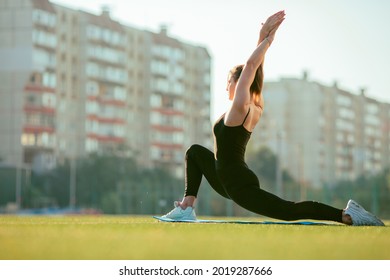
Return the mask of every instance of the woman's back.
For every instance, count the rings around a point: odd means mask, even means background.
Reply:
[[[224,115],[216,122],[213,128],[214,142],[214,154],[218,168],[226,167],[232,165],[245,165],[245,156],[246,146],[251,136],[251,132],[247,130],[244,126],[246,120],[250,113],[250,109],[241,124],[236,126],[229,126],[225,125]]]

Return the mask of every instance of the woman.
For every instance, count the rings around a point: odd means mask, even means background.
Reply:
[[[261,189],[258,179],[254,173],[250,170],[244,160],[246,145],[250,138],[252,132],[259,121],[263,111],[264,103],[262,92],[263,77],[262,66],[265,54],[275,38],[275,34],[285,17],[284,10],[269,17],[262,27],[259,36],[258,45],[245,64],[234,67],[229,74],[227,89],[232,104],[229,110],[217,120],[213,128],[214,136],[214,153],[199,145],[194,145],[189,148],[186,153],[185,169],[186,173],[186,183],[184,196],[181,202],[175,202],[175,209],[162,217],[177,220],[196,220],[194,205],[197,196],[202,177],[206,178],[215,191],[224,197],[232,200],[242,207],[255,213],[273,218],[284,220],[310,219],[335,221],[349,225],[384,225],[381,221],[373,215],[365,210],[354,201],[350,200],[345,210],[339,209],[320,203],[312,201],[294,202],[284,200]]]

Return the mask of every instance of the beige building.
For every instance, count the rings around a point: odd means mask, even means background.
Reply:
[[[257,138],[251,140],[252,149],[262,146],[269,146],[276,154],[281,155],[282,166],[297,180],[306,185],[317,187],[333,183],[338,180],[347,179],[354,179],[361,175],[373,174],[390,165],[390,104],[380,102],[366,96],[363,90],[357,95],[338,88],[336,84],[332,86],[326,86],[307,79],[307,73],[301,78],[283,78],[279,81],[264,83],[265,111],[257,133],[254,134]]]
[[[121,147],[123,153],[135,155],[141,164],[148,167],[161,166],[168,167],[176,176],[181,176],[184,153],[187,147],[194,142],[210,146],[209,128],[210,122],[211,58],[206,48],[183,42],[169,36],[166,27],[162,26],[159,34],[124,25],[112,19],[108,9],[103,9],[101,15],[94,15],[83,11],[70,9],[44,0],[0,0],[0,157],[3,162],[20,167],[24,165],[39,170],[50,169],[63,160],[85,156],[86,154]]]

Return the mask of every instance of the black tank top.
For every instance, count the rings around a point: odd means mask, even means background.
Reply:
[[[242,124],[238,126],[226,126],[224,123],[224,115],[216,122],[213,128],[214,138],[214,154],[216,161],[216,167],[219,168],[227,167],[231,165],[242,165],[246,166],[245,159],[245,154],[246,146],[250,138],[251,134],[247,129],[243,126],[249,114],[250,108]]]

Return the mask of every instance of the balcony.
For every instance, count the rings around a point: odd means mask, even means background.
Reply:
[[[125,142],[125,138],[111,135],[103,135],[95,133],[89,133],[88,132],[87,137],[98,141],[98,142],[107,143],[116,143],[118,144],[123,143]]]

